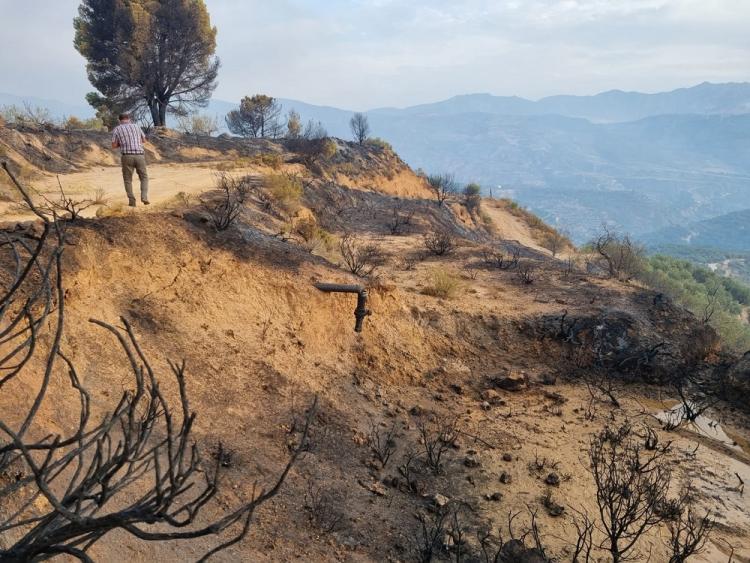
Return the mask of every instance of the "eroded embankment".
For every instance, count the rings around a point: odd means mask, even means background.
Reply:
[[[92,317],[114,323],[121,314],[132,322],[144,350],[158,371],[164,392],[173,398],[177,391],[165,360],[187,360],[187,385],[197,418],[196,439],[209,458],[219,441],[233,453],[218,503],[206,515],[218,515],[251,494],[253,483],[269,481],[286,459],[290,428],[316,392],[322,407],[313,429],[313,448],[294,470],[281,495],[262,509],[249,539],[226,552],[220,560],[364,560],[413,560],[417,512],[431,513],[437,494],[468,507],[467,526],[507,527],[508,513],[539,508],[539,522],[551,553],[565,560],[575,509],[596,512],[585,458],[590,436],[607,424],[618,424],[627,418],[657,427],[663,443],[672,439],[675,490],[689,477],[701,492],[701,507],[712,510],[718,519],[717,538],[702,560],[716,561],[728,540],[740,559],[749,528],[747,500],[737,491],[734,470],[747,479],[741,455],[723,451],[686,433],[662,434],[641,397],[655,399],[652,389],[638,385],[617,389],[622,408],[591,400],[584,386],[572,378],[578,348],[593,344],[615,363],[645,354],[660,340],[669,340],[672,351],[680,352],[690,340],[690,318],[654,310],[652,297],[634,288],[583,276],[570,276],[553,265],[538,272],[533,286],[520,285],[513,272],[481,269],[463,279],[463,290],[450,301],[422,294],[436,268],[460,270],[478,261],[473,242],[449,258],[428,258],[402,269],[399,252],[389,258],[370,294],[373,313],[360,336],[353,332],[354,297],[323,294],[313,287],[314,281],[359,282],[326,260],[246,225],[218,234],[190,216],[151,213],[88,221],[72,226],[65,256],[67,330],[62,344],[91,393],[96,412],[104,412],[132,383],[124,366],[125,356],[110,336],[87,322]],[[442,472],[435,474],[418,463],[408,478],[408,460],[423,447],[417,426],[428,413],[456,419],[461,431],[445,456]],[[114,533],[94,549],[99,560],[110,560],[125,549],[133,560],[181,561],[201,552],[210,543],[142,545],[123,535]],[[308,505],[311,487],[330,493],[339,524],[328,534]],[[368,441],[372,426],[394,430],[395,450],[387,467],[375,461]],[[53,430],[71,422],[60,400],[44,406],[44,416]],[[27,379],[14,395],[2,394],[3,408],[19,407],[37,382]],[[421,244],[419,237],[378,237],[379,245],[397,244],[412,252]],[[650,534],[647,541],[654,554],[666,553],[660,534]],[[663,365],[637,364],[639,370],[670,368],[666,358]]]

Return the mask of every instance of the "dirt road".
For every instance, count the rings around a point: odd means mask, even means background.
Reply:
[[[153,164],[148,167],[150,183],[149,197],[153,204],[170,199],[179,193],[198,194],[212,187],[215,183],[217,169],[210,164],[198,163],[200,164]],[[80,195],[84,197],[91,197],[99,190],[103,190],[107,198],[113,203],[120,199],[127,204],[120,167],[102,167],[59,177],[66,193]],[[55,192],[59,189],[56,177],[50,176],[37,183],[35,187],[43,193]],[[135,193],[138,194],[139,184],[137,174],[133,179]]]
[[[205,163],[156,164],[149,165],[149,198],[152,204],[157,205],[172,199],[180,193],[196,195],[212,188],[216,182],[216,177],[219,172],[215,162]],[[101,199],[109,206],[127,205],[127,199],[124,189],[120,166],[94,167],[85,171],[59,176],[59,180],[67,196],[76,199]],[[55,201],[59,199],[58,175],[47,175],[29,184],[35,192]],[[7,221],[23,220],[31,216],[12,202],[1,202],[0,207],[0,218]],[[95,206],[83,212],[83,216],[94,216],[99,206]],[[250,174],[254,169],[233,169],[232,174]],[[139,181],[136,174],[133,181],[134,191],[138,196],[139,190]],[[139,202],[137,209],[146,209]]]

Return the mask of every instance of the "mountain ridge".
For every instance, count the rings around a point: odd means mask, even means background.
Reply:
[[[645,108],[619,109],[617,113],[608,112],[609,121],[618,116],[629,121],[653,115],[694,113],[735,115],[739,113],[750,113],[750,82],[716,83],[704,82],[696,85],[662,92],[649,93],[613,89],[590,95],[557,94],[534,100],[514,95],[504,96],[487,93],[475,93],[459,94],[443,100],[402,107],[380,107],[361,112],[373,115],[410,115],[424,113],[492,113],[502,115],[542,115],[553,114],[594,120],[608,113],[601,108],[585,109],[580,106],[604,101],[610,104],[616,98],[632,105],[635,100],[656,102]],[[86,116],[93,115],[93,109],[83,103],[79,105],[53,99],[17,95],[0,92],[0,105],[21,104],[26,101],[47,107],[54,113],[58,107],[72,114],[76,111]],[[313,104],[294,99],[278,98],[285,107],[298,105],[321,112],[352,115],[356,111],[324,104]],[[224,111],[240,103],[213,98],[205,111],[211,111],[211,107]],[[717,105],[716,99],[722,100],[721,104]]]

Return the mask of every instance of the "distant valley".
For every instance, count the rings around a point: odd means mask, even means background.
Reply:
[[[645,239],[650,245],[682,245],[694,248],[720,248],[727,251],[740,252],[750,252],[750,208],[742,211],[735,212],[690,224],[672,226],[647,235]]]

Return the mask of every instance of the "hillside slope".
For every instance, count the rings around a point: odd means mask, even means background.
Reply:
[[[196,195],[214,185],[217,173],[230,172],[236,175],[283,173],[297,174],[305,172],[299,157],[286,150],[283,144],[260,139],[239,139],[227,137],[188,137],[166,131],[149,135],[146,151],[155,202],[164,201],[181,192]],[[109,198],[121,196],[121,175],[116,151],[110,150],[110,134],[87,131],[39,130],[0,127],[0,157],[8,160],[19,177],[31,184],[42,193],[53,194],[59,189],[57,177],[62,174],[64,189],[89,198],[99,189]],[[354,188],[375,189],[392,195],[427,198],[431,195],[424,182],[392,151],[374,148],[369,150],[339,141],[338,155],[331,160],[323,174],[324,179]],[[0,181],[6,200],[17,198],[8,179],[3,176]],[[0,213],[11,207],[6,204]]]
[[[692,357],[700,336],[710,337],[692,315],[646,290],[572,268],[535,247],[529,225],[488,202],[494,227],[470,212],[457,197],[441,207],[429,200],[417,177],[393,156],[341,143],[338,157],[308,168],[277,144],[281,171],[296,172],[304,183],[298,207],[290,213],[260,185],[249,191],[236,224],[217,233],[202,205],[179,197],[115,217],[109,212],[68,224],[69,244],[64,253],[66,330],[62,346],[88,388],[97,414],[107,411],[129,385],[124,355],[108,335],[87,322],[92,317],[116,323],[119,315],[129,319],[159,375],[163,393],[174,399],[179,389],[168,375],[167,359],[186,359],[188,390],[197,415],[195,438],[208,459],[219,443],[232,452],[217,500],[208,507],[204,518],[221,516],[252,494],[254,483],[269,484],[285,463],[303,410],[317,393],[321,409],[314,420],[311,447],[293,469],[280,494],[259,509],[248,537],[216,557],[215,561],[413,561],[419,559],[419,513],[429,520],[444,499],[461,508],[467,549],[479,555],[478,531],[507,529],[509,514],[519,512],[516,531],[529,524],[529,509],[538,509],[536,519],[550,555],[566,561],[576,509],[596,513],[591,474],[582,469],[590,437],[607,425],[629,419],[653,428],[671,447],[668,462],[674,469],[674,487],[691,478],[702,509],[712,509],[719,524],[707,550],[694,561],[726,560],[731,544],[736,560],[750,557],[750,500],[734,490],[737,474],[750,480],[746,415],[724,411],[721,423],[732,438],[727,443],[685,428],[666,434],[652,414],[671,407],[669,392],[655,385]],[[143,544],[125,533],[111,533],[89,553],[97,560],[180,561],[196,559],[217,541],[212,538],[192,542]],[[300,223],[310,217],[335,240],[349,235],[379,250],[376,275],[363,279],[348,273],[334,245],[310,244],[300,233]],[[459,431],[451,440],[439,472],[425,464],[419,426],[437,421],[455,421]],[[355,297],[322,293],[315,282],[363,283],[369,288],[371,312],[360,335],[353,331]],[[1,388],[0,410],[18,412],[33,398],[42,364],[36,362],[16,386]],[[620,408],[589,392],[581,381],[601,368],[615,376]],[[45,430],[64,428],[75,417],[59,396],[43,405]],[[425,235],[447,231],[455,235],[456,249],[442,256],[426,252]],[[371,447],[373,437],[393,429],[394,450],[389,463],[378,463]],[[162,158],[174,146],[175,160],[161,163],[179,170],[189,139],[167,139],[154,143]],[[667,558],[660,527],[644,540],[655,561]],[[393,211],[412,214],[400,233],[391,233]],[[719,357],[712,347],[699,367],[711,374]],[[520,259],[517,268],[497,268],[499,255]],[[253,144],[232,145],[242,158],[252,159]],[[226,160],[224,154],[200,163],[208,168]],[[53,377],[65,386],[65,372],[59,365]],[[279,173],[252,164],[253,174]],[[15,152],[31,164],[34,160],[15,144]],[[453,555],[447,538],[441,555]],[[247,174],[240,166],[229,173]]]
[[[706,220],[685,225],[672,226],[644,236],[644,241],[653,246],[664,245],[682,245],[699,249],[720,249],[726,252],[747,252],[750,248],[750,209],[747,209],[711,218]]]

